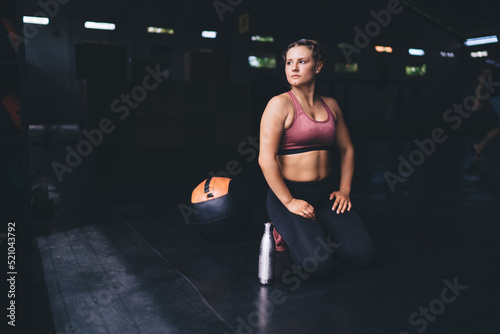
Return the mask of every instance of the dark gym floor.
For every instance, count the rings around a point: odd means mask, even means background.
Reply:
[[[500,249],[500,140],[496,139],[483,153],[481,161],[475,161],[467,148],[469,144],[480,139],[480,135],[451,136],[408,177],[391,191],[384,177],[386,170],[397,174],[400,154],[406,159],[416,147],[411,145],[414,138],[374,137],[352,137],[356,150],[356,170],[351,197],[356,211],[363,217],[378,247],[378,258],[373,268],[361,269],[340,263],[334,276],[326,280],[312,280],[302,273],[290,273],[292,263],[287,253],[277,254],[277,284],[263,288],[257,280],[258,251],[263,225],[267,220],[264,201],[266,186],[255,159],[247,162],[233,146],[216,152],[196,152],[200,160],[194,159],[192,151],[165,149],[127,151],[101,150],[89,157],[59,184],[53,174],[49,175],[50,195],[58,205],[56,219],[48,223],[40,222],[33,239],[31,288],[42,312],[33,313],[32,333],[331,333],[339,334],[376,333],[388,334],[419,333],[500,333],[499,290],[500,272],[498,268]],[[207,172],[221,170],[232,158],[240,163],[243,171],[234,177],[249,193],[253,209],[251,226],[244,230],[240,238],[227,242],[205,241],[192,226],[185,223],[178,205],[189,204],[191,190],[208,176]],[[47,169],[51,161],[64,158],[64,145],[34,145],[31,150],[33,169]]]

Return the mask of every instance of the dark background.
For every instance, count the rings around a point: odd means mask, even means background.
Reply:
[[[499,43],[469,47],[463,45],[466,38],[500,34],[500,9],[494,0],[425,0],[401,1],[401,9],[352,59],[360,69],[355,73],[337,72],[334,67],[348,62],[339,45],[355,45],[356,31],[375,21],[371,11],[387,10],[389,1],[341,1],[187,0],[99,1],[95,0],[43,1],[16,1],[0,2],[0,16],[11,19],[26,38],[17,57],[2,39],[0,66],[0,92],[7,90],[20,99],[23,129],[18,133],[12,124],[1,123],[15,135],[0,134],[2,168],[8,165],[2,179],[2,220],[19,222],[20,289],[26,292],[19,301],[25,305],[30,330],[48,333],[61,328],[63,313],[52,314],[48,286],[47,256],[52,246],[39,250],[37,241],[64,236],[80,237],[80,228],[103,225],[110,242],[127,248],[130,232],[155,262],[160,253],[191,280],[186,289],[197,288],[234,328],[233,312],[250,313],[252,299],[258,289],[237,277],[240,272],[253,278],[256,250],[266,216],[264,200],[267,186],[258,165],[253,142],[258,138],[260,118],[268,100],[288,89],[281,54],[288,44],[302,38],[318,40],[328,57],[317,83],[318,93],[336,98],[342,109],[356,149],[356,167],[351,198],[380,246],[384,261],[371,275],[349,270],[342,279],[361,278],[344,296],[346,308],[365,309],[361,324],[353,311],[352,332],[386,332],[408,327],[407,316],[433,298],[443,279],[457,275],[472,287],[463,304],[455,304],[447,320],[435,325],[436,334],[451,326],[457,334],[476,328],[490,330],[498,309],[490,293],[497,285],[498,269],[492,263],[498,253],[498,169],[498,138],[486,151],[481,164],[473,164],[468,145],[478,140],[499,121],[486,102],[483,112],[472,114],[454,131],[443,120],[443,113],[473,94],[486,58],[472,58],[470,52],[494,49]],[[227,176],[227,172],[247,189],[254,209],[246,243],[215,244],[204,241],[184,219],[181,207],[189,204],[191,191],[211,174]],[[400,155],[406,158],[417,149],[413,140],[430,138],[432,130],[441,126],[449,138],[411,175],[391,190],[383,173],[397,173]],[[68,152],[87,139],[81,131],[98,129],[103,118],[109,118],[114,126],[79,164],[58,178],[54,163],[67,164]],[[162,82],[121,118],[111,104],[142,87],[147,68],[160,69]],[[196,268],[230,268],[220,260],[221,253],[232,255],[223,259],[240,266],[228,274],[234,281],[210,277]],[[250,68],[248,56],[277,57],[276,69]],[[21,15],[39,15],[43,12],[51,19],[48,26],[20,24]],[[337,285],[313,287],[319,301],[329,305]],[[114,32],[84,29],[86,20],[116,23]],[[426,65],[427,73],[421,77],[407,77],[405,67]],[[174,29],[174,35],[149,34],[145,29],[152,26]],[[393,54],[375,53],[374,45],[392,46]],[[299,306],[313,299],[306,293],[294,296]],[[217,39],[201,38],[202,30],[217,30]],[[425,49],[425,57],[409,56],[408,48]],[[273,43],[258,43],[251,36],[273,36]],[[379,315],[391,308],[401,310],[390,314],[396,323]],[[213,5],[218,3],[229,7],[220,16]],[[308,325],[316,323],[315,307],[311,307]],[[366,295],[374,291],[381,297],[367,302]],[[343,300],[338,298],[339,316],[344,317]],[[150,283],[141,275],[145,267],[137,266],[137,276]],[[452,58],[441,57],[440,52],[454,53]],[[485,315],[476,305],[488,305]],[[277,314],[277,323],[290,320]],[[224,295],[225,283],[233,290]],[[178,321],[191,323],[188,315]],[[240,29],[247,17],[248,29]],[[167,295],[161,303],[171,305]],[[352,292],[361,297],[353,302]],[[73,282],[64,281],[70,291]],[[371,276],[371,285],[362,283]],[[382,302],[378,313],[372,310]]]

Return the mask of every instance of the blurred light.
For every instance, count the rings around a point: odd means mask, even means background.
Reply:
[[[46,125],[34,124],[30,124],[29,126],[29,130],[44,130],[42,131],[49,130],[53,131],[62,130],[66,130],[75,131],[79,130],[79,125],[77,124],[65,124],[49,125],[51,126]]]
[[[453,52],[449,52],[441,51],[440,54],[442,57],[447,58],[454,58],[454,54]]]
[[[405,68],[407,77],[408,76],[419,76],[421,77],[426,75],[426,64],[421,65],[423,66],[406,66]]]
[[[421,56],[425,55],[425,54],[424,50],[420,49],[418,49],[410,48],[408,51],[409,54],[415,56]]]
[[[261,42],[274,42],[274,37],[270,36],[264,36],[254,35],[256,36],[252,36],[251,39],[252,41]]]
[[[349,63],[335,62],[334,65],[334,71],[339,72],[354,73],[358,72],[359,66],[358,68],[358,63]]]
[[[477,51],[475,52],[471,52],[470,54],[472,58],[488,57],[486,56],[488,56],[488,52],[486,51]]]
[[[174,34],[174,30],[172,29],[163,28],[159,27],[155,27],[149,26],[151,27],[147,27],[147,29],[148,33],[165,34],[170,34],[170,35]]]
[[[215,31],[202,31],[202,37],[207,38],[216,38],[217,34],[217,32]]]
[[[393,51],[392,47],[386,46],[377,46],[379,45],[375,46],[375,50],[378,52],[392,53]]]
[[[345,42],[342,42],[338,44],[338,47],[343,48],[355,48],[354,46],[350,44]]]
[[[249,56],[248,59],[249,65],[252,67],[257,67],[259,66],[259,62],[256,56]]]
[[[49,18],[45,17],[26,16],[23,16],[23,22],[26,23],[31,24],[48,25],[49,23]]]
[[[249,56],[248,58],[248,62],[250,66],[250,67],[257,68],[262,68],[275,69],[276,67],[276,57],[272,56]]]
[[[474,38],[470,38],[466,40],[464,44],[467,46],[471,46],[478,45],[494,43],[498,42],[498,39],[496,35],[490,35],[492,36],[487,36]]]
[[[86,21],[84,24],[85,28],[89,29],[108,30],[115,30],[116,25],[112,23],[98,22]]]

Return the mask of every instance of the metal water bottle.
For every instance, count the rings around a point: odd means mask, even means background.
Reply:
[[[264,285],[269,285],[274,283],[275,262],[276,250],[275,243],[273,235],[273,225],[270,223],[265,223],[265,230],[261,240],[260,246],[259,259],[259,264],[258,275],[260,283]]]

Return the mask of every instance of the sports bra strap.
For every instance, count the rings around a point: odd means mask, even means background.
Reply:
[[[302,109],[298,100],[292,91],[291,90],[287,92],[290,96],[294,105],[294,119],[298,117],[301,113],[304,113]]]

